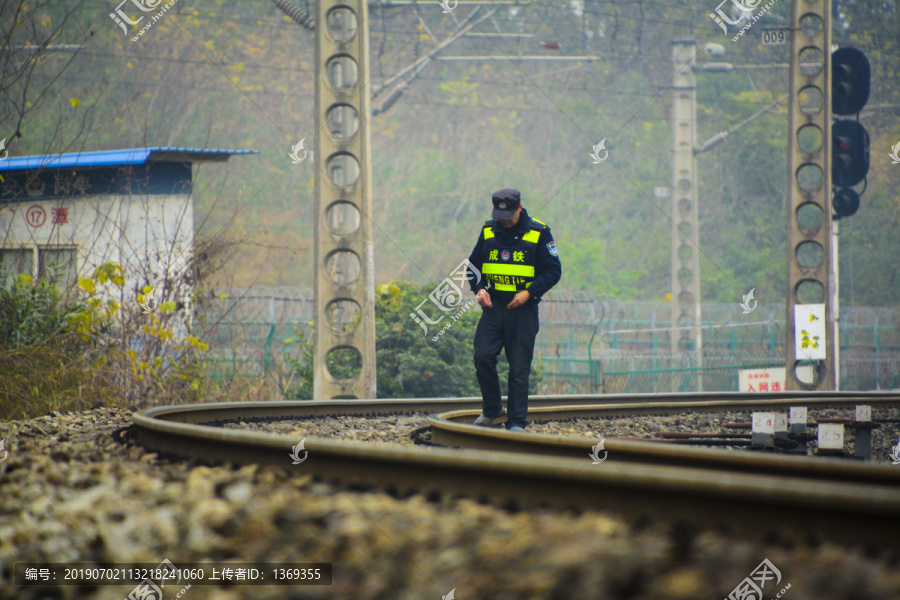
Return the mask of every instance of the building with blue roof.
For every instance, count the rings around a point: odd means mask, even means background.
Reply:
[[[0,285],[17,272],[42,276],[52,264],[59,283],[67,286],[107,262],[116,262],[126,269],[126,293],[132,299],[144,285],[153,285],[162,294],[175,294],[183,298],[184,290],[165,289],[171,282],[182,281],[193,250],[193,217],[192,192],[194,163],[227,161],[234,155],[259,154],[252,150],[149,147],[131,149],[0,158]]]

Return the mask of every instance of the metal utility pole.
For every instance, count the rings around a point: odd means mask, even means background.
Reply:
[[[803,2],[793,0],[791,9],[790,86],[788,160],[787,262],[786,341],[785,347],[786,385],[787,390],[837,390],[837,343],[835,326],[837,305],[833,294],[836,288],[833,270],[831,184],[831,1]],[[804,335],[797,339],[795,322],[795,306],[800,305],[824,305],[824,340]],[[813,363],[813,381],[803,381],[797,378],[797,368],[801,362]],[[816,315],[807,312],[796,326],[802,328],[815,326]],[[803,360],[804,353],[814,351],[819,356],[813,360]]]
[[[376,398],[374,308],[374,263],[371,218],[370,116],[368,10],[366,0],[317,0],[315,17],[316,65],[315,106],[315,324],[314,399]],[[329,355],[336,364],[334,374],[328,369]]]
[[[694,72],[696,51],[696,39],[684,39],[672,41],[674,72],[672,84],[673,96],[672,119],[673,141],[672,222],[672,356],[696,354],[695,362],[702,367],[702,342],[699,267],[699,227],[695,149],[697,145],[696,126],[696,77]],[[702,379],[698,379],[698,390],[702,391]]]

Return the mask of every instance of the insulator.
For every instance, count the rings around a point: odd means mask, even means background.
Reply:
[[[298,5],[290,0],[273,0],[277,7],[290,17],[293,20],[310,31],[314,31],[315,25],[315,20]]]

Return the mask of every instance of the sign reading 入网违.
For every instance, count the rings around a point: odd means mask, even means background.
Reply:
[[[436,335],[431,338],[435,341],[469,310],[477,303],[474,299],[463,305],[462,300],[463,290],[469,286],[469,273],[474,273],[476,284],[480,281],[482,274],[467,258],[430,293],[427,299],[422,301],[410,315],[423,330],[426,336],[429,332],[428,325],[438,325],[446,316],[450,319]],[[443,313],[457,312],[452,316],[445,314],[433,320],[427,315],[422,307],[429,300]]]
[[[771,367],[773,368],[743,369],[739,371],[739,391],[744,392],[775,392],[784,391],[786,371],[785,367]]]
[[[771,368],[743,369],[739,370],[739,392],[780,392],[785,390],[786,369],[782,367],[769,367]],[[813,367],[809,365],[799,365],[797,369],[798,377],[803,381],[811,381],[813,377]]]

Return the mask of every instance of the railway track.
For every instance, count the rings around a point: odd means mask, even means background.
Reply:
[[[140,443],[156,451],[193,457],[212,462],[276,465],[357,489],[376,488],[401,496],[419,492],[427,496],[467,496],[515,509],[533,509],[544,506],[581,510],[611,510],[636,523],[661,522],[697,530],[712,528],[741,536],[791,540],[826,540],[900,550],[896,535],[900,521],[900,469],[841,460],[704,449],[623,439],[607,439],[602,463],[589,458],[596,439],[515,433],[469,425],[480,412],[480,398],[459,399],[230,403],[151,408],[133,416]],[[529,418],[534,421],[594,417],[679,414],[696,412],[775,410],[804,405],[811,409],[848,408],[865,403],[877,409],[900,406],[897,393],[795,393],[778,396],[737,394],[539,397],[530,400]],[[306,437],[306,458],[295,466],[289,455],[299,438],[238,431],[216,426],[226,422],[350,415],[374,416],[427,411],[434,443],[462,448],[405,448],[381,444],[363,444]]]

